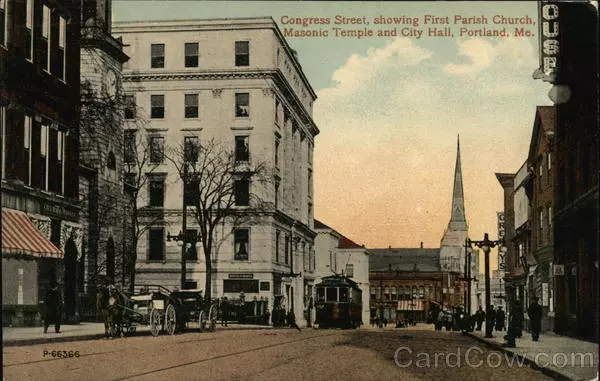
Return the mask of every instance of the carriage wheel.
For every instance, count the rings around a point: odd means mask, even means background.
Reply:
[[[169,335],[173,335],[175,333],[176,327],[176,312],[174,307],[171,303],[166,309],[164,326],[165,324],[165,330]]]
[[[204,330],[204,326],[205,322],[203,321],[205,317],[204,312],[205,311],[200,310],[198,318],[199,326],[199,331],[201,334]]]
[[[212,304],[209,310],[207,319],[206,324],[206,329],[211,332],[214,332],[216,327],[217,321],[217,310],[216,305]]]
[[[161,324],[161,311],[155,308],[151,310],[149,318],[150,318],[150,326],[151,332],[153,336],[158,336],[160,332],[162,327]]]

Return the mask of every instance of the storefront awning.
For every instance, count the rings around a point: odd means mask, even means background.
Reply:
[[[2,209],[2,254],[13,254],[30,255],[40,257],[63,258],[63,252],[59,249],[47,238],[43,235],[31,221],[24,212],[8,209]]]

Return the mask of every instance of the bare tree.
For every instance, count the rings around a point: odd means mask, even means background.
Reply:
[[[264,195],[273,191],[269,186],[273,180],[273,174],[267,163],[262,161],[236,158],[236,152],[218,140],[212,139],[196,146],[183,144],[169,149],[168,158],[174,165],[184,188],[184,198],[188,198],[199,227],[198,237],[201,241],[206,265],[205,296],[210,297],[212,293],[212,280],[213,266],[217,264],[213,256],[232,233],[235,227],[244,224],[259,223],[264,216],[275,211],[274,203],[266,201]],[[228,231],[223,227],[226,225],[234,227]],[[250,182],[252,182],[254,192],[250,192]],[[222,226],[222,233],[218,234],[218,227]]]

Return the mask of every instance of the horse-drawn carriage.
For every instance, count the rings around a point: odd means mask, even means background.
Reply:
[[[110,324],[111,336],[118,335],[122,332],[126,334],[132,334],[136,332],[136,327],[141,325],[150,326],[150,330],[153,336],[157,336],[162,332],[172,335],[177,331],[181,332],[195,323],[200,332],[207,330],[212,331],[216,328],[217,310],[217,304],[204,299],[201,290],[187,290],[171,291],[161,285],[143,285],[135,289],[139,290],[133,295],[128,297],[121,293],[113,293],[109,299],[109,309],[113,309],[114,322]]]

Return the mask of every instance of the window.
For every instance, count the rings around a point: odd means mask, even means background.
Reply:
[[[111,150],[108,155],[107,162],[107,168],[112,170],[116,170],[116,158],[112,150]]]
[[[136,136],[135,131],[130,130],[126,130],[124,133],[124,162],[128,164],[135,163],[136,147]]]
[[[326,301],[337,301],[337,288],[335,287],[327,287],[326,290]]]
[[[57,169],[57,180],[58,184],[57,193],[62,194],[64,191],[64,173],[65,161],[64,159],[66,138],[65,140],[66,133],[59,130],[57,138],[57,161],[56,165]]]
[[[542,189],[543,171],[543,162],[540,162],[539,169],[539,174],[538,189]]]
[[[234,232],[234,260],[248,260],[249,254],[249,229],[242,229],[236,228]]]
[[[66,58],[65,54],[67,30],[66,29],[67,25],[65,17],[59,16],[59,30],[58,51],[56,57],[56,63],[55,67],[56,69],[56,73],[61,80],[66,80]]]
[[[538,242],[541,243],[543,242],[543,230],[544,220],[543,211],[541,208],[539,211],[539,233]]]
[[[184,47],[185,53],[185,67],[198,67],[199,65],[199,44],[197,43],[185,43]]]
[[[248,180],[235,180],[234,186],[235,206],[249,206],[249,186],[250,184]]]
[[[1,153],[1,161],[2,165],[1,172],[1,178],[3,179],[5,178],[6,164],[6,125],[7,121],[6,114],[6,109],[4,106],[0,106],[0,129],[1,127],[0,137],[2,142]]]
[[[285,264],[289,264],[289,255],[290,241],[290,237],[291,236],[287,235],[285,237],[285,243],[284,250],[285,248],[284,257],[284,262]]]
[[[311,164],[312,164],[313,158],[313,147],[309,142],[308,147],[308,163]]]
[[[346,276],[349,277],[353,277],[354,275],[354,265],[352,264],[347,264],[346,267]],[[395,290],[394,288],[394,292],[395,294]]]
[[[348,302],[348,288],[344,287],[340,287],[339,290],[339,302]]]
[[[164,107],[165,97],[164,95],[151,95],[151,118],[156,119],[163,119],[164,117],[165,111]]]
[[[185,162],[191,163],[195,163],[198,161],[199,151],[199,137],[184,137],[184,158]]]
[[[280,232],[276,230],[275,252],[275,262],[278,263],[279,263],[280,259],[280,250],[279,252],[280,246]]]
[[[275,139],[275,147],[274,151],[275,155],[275,165],[277,169],[279,166],[279,151],[280,143],[279,139]]]
[[[547,184],[550,186],[552,183],[552,169],[551,171],[552,165],[551,152],[548,152],[547,155]]]
[[[33,53],[33,24],[34,26],[33,19],[33,0],[26,0],[26,17],[25,40],[25,56],[27,60],[32,61]]]
[[[552,221],[553,217],[552,212],[552,206],[548,206],[547,214],[548,226],[548,233],[551,237],[552,233]]]
[[[275,182],[275,191],[274,189],[275,195],[275,201],[274,199],[275,208],[278,208],[279,206],[279,196],[280,182],[281,181],[277,180]]]
[[[275,113],[274,117],[275,119],[275,123],[278,125],[280,122],[280,113],[279,111],[280,107],[280,103],[277,98],[276,100],[275,98]]]
[[[48,188],[48,178],[47,174],[48,164],[48,155],[49,133],[49,126],[43,124],[41,125],[40,146],[40,159],[39,163],[40,167],[39,174],[39,185],[42,189],[47,190]]]
[[[154,137],[150,137],[150,163],[162,163],[164,159],[164,137],[156,136],[152,136]]]
[[[7,22],[6,17],[7,17],[6,8],[6,0],[0,0],[0,45],[2,45],[6,46],[7,44],[7,29],[6,31],[7,26]]]
[[[308,271],[308,257],[306,253],[306,243],[304,242],[302,242],[302,253],[303,267],[303,271]]]
[[[51,11],[49,7],[43,4],[42,25],[42,39],[40,47],[41,55],[41,66],[43,70],[49,71],[50,63],[50,47],[51,19]]]
[[[307,182],[307,187],[308,187],[307,191],[309,196],[313,195],[312,194],[312,170],[309,169],[308,171]]]
[[[149,240],[148,260],[153,261],[162,261],[165,259],[164,240],[164,228],[150,228],[148,232]]]
[[[124,96],[124,118],[127,119],[135,119],[136,115],[136,106],[135,95],[131,94],[129,94]]]
[[[235,95],[236,109],[236,117],[249,117],[249,93],[236,93]]]
[[[199,183],[194,180],[189,180],[184,183],[184,201],[186,206],[192,206],[196,205],[199,194]]]
[[[195,229],[187,229],[186,232],[186,245],[187,249],[186,254],[186,260],[190,260],[195,261],[198,259],[197,254],[197,250],[196,246],[197,240],[197,230]]]
[[[149,206],[154,207],[163,207],[164,205],[165,186],[165,182],[164,178],[155,178],[150,178],[149,185]]]
[[[23,180],[25,185],[31,185],[32,163],[32,152],[31,148],[32,138],[32,119],[29,115],[25,115],[24,122],[24,145],[23,143],[24,176]],[[2,164],[6,161],[5,157]],[[3,134],[3,139],[5,136]]]
[[[249,161],[249,136],[235,136],[235,161]]]
[[[235,66],[249,66],[250,57],[249,56],[249,41],[235,41]]]
[[[185,94],[185,118],[197,118],[199,113],[198,112],[198,94]]]
[[[151,68],[164,68],[165,66],[165,45],[163,44],[151,44]]]

